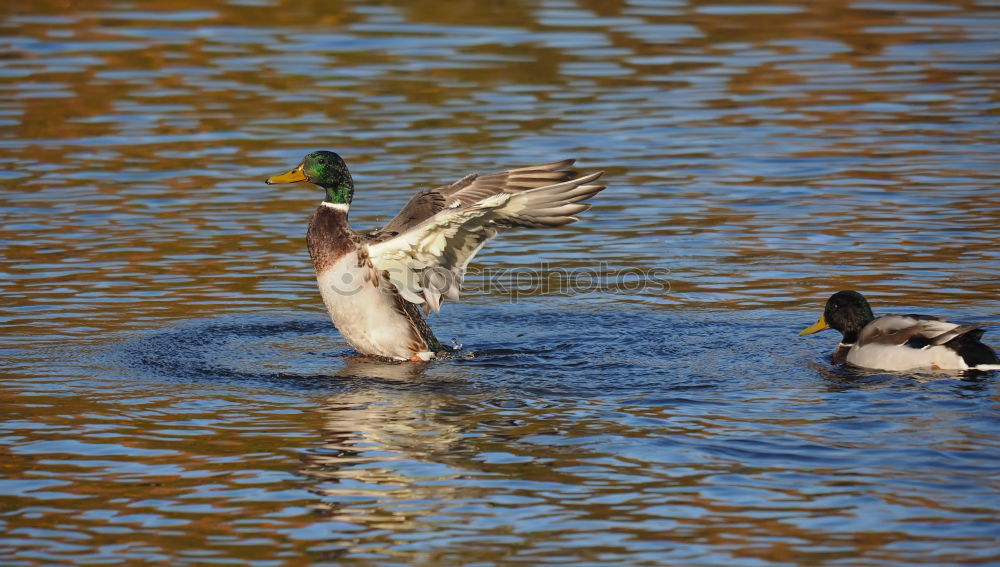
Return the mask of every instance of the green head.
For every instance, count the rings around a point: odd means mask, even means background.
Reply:
[[[353,180],[344,161],[337,153],[321,150],[307,154],[299,165],[294,169],[283,174],[270,177],[266,180],[266,184],[280,184],[304,181],[317,185],[324,189],[326,202],[349,205],[352,201],[354,190]]]

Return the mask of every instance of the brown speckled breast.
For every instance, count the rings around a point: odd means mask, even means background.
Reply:
[[[341,257],[357,249],[359,237],[348,225],[347,212],[322,205],[315,212],[310,220],[307,232],[307,245],[314,268],[317,274],[321,273],[330,267]]]
[[[848,352],[849,352],[852,345],[839,344],[837,348],[834,352],[832,356],[832,364],[841,364],[846,362]]]

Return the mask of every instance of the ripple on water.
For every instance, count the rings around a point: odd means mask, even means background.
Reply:
[[[834,336],[796,338],[835,288],[862,288],[877,310],[939,313],[963,321],[996,319],[998,263],[997,17],[990,7],[950,1],[746,4],[640,2],[325,4],[322,11],[267,2],[170,2],[147,7],[38,5],[0,11],[0,297],[4,363],[0,387],[0,561],[11,565],[136,562],[440,564],[589,563],[716,565],[958,565],[997,562],[995,374],[950,377],[862,372],[828,366]],[[467,345],[455,357],[425,365],[355,361],[322,312],[303,244],[304,225],[320,194],[307,187],[268,188],[261,180],[321,146],[344,154],[359,187],[351,218],[361,228],[385,223],[414,189],[455,181],[468,173],[574,157],[581,172],[603,169],[609,185],[579,223],[556,231],[505,234],[474,263],[463,301],[430,318],[439,337]]]

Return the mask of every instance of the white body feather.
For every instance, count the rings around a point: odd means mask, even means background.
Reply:
[[[929,346],[917,349],[904,345],[891,345],[871,343],[862,346],[853,346],[848,352],[846,359],[848,363],[867,368],[892,371],[904,371],[922,368],[928,368],[938,370],[967,370],[969,367],[958,353],[950,348],[943,346]]]
[[[369,267],[358,267],[357,253],[352,252],[342,258],[331,267],[316,277],[322,298],[334,324],[348,343],[357,351],[400,360],[408,360],[415,354],[426,361],[434,355],[429,352],[413,353],[408,347],[409,341],[400,341],[401,337],[413,336],[413,330],[409,322],[395,307],[392,295],[371,283],[377,275]]]

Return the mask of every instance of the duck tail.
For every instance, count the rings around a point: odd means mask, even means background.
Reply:
[[[979,341],[986,330],[977,328],[964,333],[948,341],[945,345],[958,353],[970,368],[975,368],[984,365],[1000,365],[1000,360],[995,352],[987,345]]]

